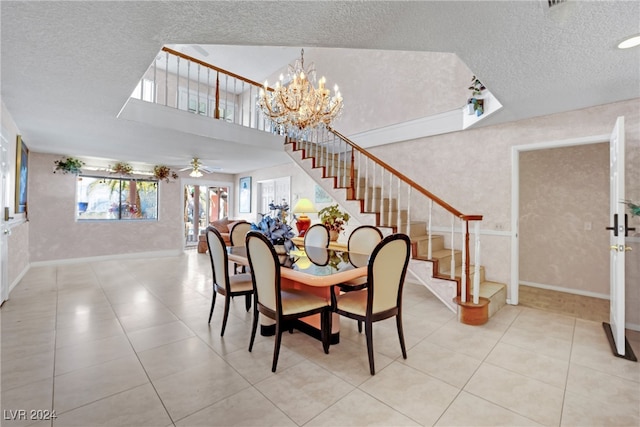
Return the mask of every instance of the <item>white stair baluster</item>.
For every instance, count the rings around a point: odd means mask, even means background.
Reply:
[[[455,278],[455,265],[454,234],[454,222],[455,218],[452,214],[451,217],[451,250],[450,271],[450,278],[453,279]]]
[[[428,224],[428,246],[427,257],[430,261],[432,258],[432,220],[433,200],[429,198]]]
[[[461,301],[466,302],[467,279],[466,270],[466,242],[465,240],[466,236],[466,232],[465,227],[467,224],[467,222],[461,219],[461,226],[462,248],[462,255],[461,278]]]
[[[392,186],[393,175],[390,170],[389,173],[389,189],[388,191],[389,197],[388,221],[390,226],[393,226],[392,215],[392,206],[391,201],[393,197]],[[400,232],[400,230],[398,227],[397,231]]]
[[[398,211],[397,222],[397,228],[398,232],[401,232],[402,221],[401,220],[400,210],[401,202],[400,204],[401,194],[401,180],[398,176],[397,181],[398,181],[397,194],[397,207]]]
[[[411,210],[411,197],[412,187],[409,185],[407,185],[408,190],[407,201],[407,210],[408,214],[407,215],[407,220],[406,233],[409,237],[410,236],[411,230],[411,215],[412,217]]]

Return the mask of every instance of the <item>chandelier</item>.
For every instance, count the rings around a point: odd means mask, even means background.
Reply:
[[[294,64],[288,67],[289,82],[285,83],[281,74],[274,90],[269,90],[267,80],[260,92],[258,105],[265,116],[269,118],[280,131],[298,132],[314,128],[322,124],[329,125],[331,121],[339,115],[343,107],[343,100],[336,84],[334,88],[335,95],[331,96],[331,91],[325,87],[326,80],[323,76],[318,82],[318,88],[314,87],[316,76],[313,62],[308,69],[304,69],[304,49],[301,49],[301,60],[296,60]]]

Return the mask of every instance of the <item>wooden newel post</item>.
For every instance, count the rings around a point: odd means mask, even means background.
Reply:
[[[215,119],[219,119],[220,118],[219,107],[219,99],[220,95],[219,90],[219,72],[216,72],[216,82],[215,103],[215,110],[214,115]]]

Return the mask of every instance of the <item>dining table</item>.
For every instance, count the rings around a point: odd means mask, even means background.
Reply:
[[[291,250],[287,253],[278,254],[282,289],[299,289],[331,299],[331,292],[339,292],[339,288],[333,286],[367,276],[369,254],[364,254],[342,250],[308,246],[304,248]],[[302,319],[296,324],[296,328],[320,340],[320,315],[314,315]],[[247,251],[245,246],[228,246],[227,251],[229,261],[244,265],[249,266]],[[260,334],[266,336],[275,334],[275,326],[272,319],[260,315]],[[331,344],[339,343],[340,316],[333,313],[332,321]]]

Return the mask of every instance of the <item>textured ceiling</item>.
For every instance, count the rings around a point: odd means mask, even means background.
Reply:
[[[115,118],[142,74],[164,44],[259,46],[290,46],[298,54],[300,46],[353,49],[454,53],[474,72],[501,102],[505,108],[484,121],[488,124],[505,122],[640,97],[640,49],[616,50],[617,43],[628,35],[640,33],[640,1],[567,2],[549,12],[546,0],[529,1],[317,2],[190,2],[186,1],[76,2],[0,2],[1,46],[1,97],[32,150],[174,165],[186,164],[195,151],[206,162],[225,163],[225,172],[235,173],[284,162],[283,153],[260,153],[256,160],[237,153],[233,144],[219,144],[212,148],[204,139]],[[261,57],[259,48],[250,57],[227,48],[212,62],[261,82],[279,66],[291,61],[285,48],[280,56]],[[349,99],[350,108],[357,109],[358,99]],[[290,10],[297,20],[282,19]],[[192,56],[197,56],[198,48],[192,48]]]

